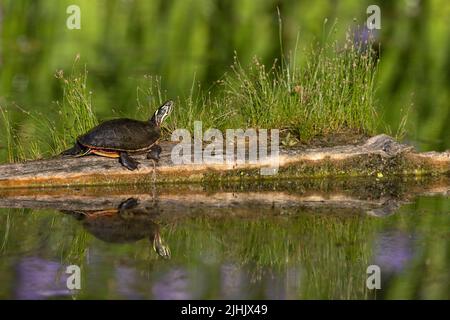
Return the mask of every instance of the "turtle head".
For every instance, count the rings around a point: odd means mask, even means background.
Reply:
[[[171,258],[171,254],[169,246],[163,242],[159,233],[160,232],[157,232],[154,237],[153,240],[153,248],[156,253],[161,257],[165,259],[169,259]]]
[[[167,101],[161,106],[156,110],[154,114],[150,120],[150,122],[159,127],[167,116],[171,113],[174,104],[173,101],[169,100],[170,101]]]

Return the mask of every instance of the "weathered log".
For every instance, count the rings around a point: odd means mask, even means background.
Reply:
[[[162,217],[166,220],[176,219],[191,214],[247,216],[266,214],[289,214],[298,212],[329,213],[369,214],[375,216],[384,216],[395,212],[401,205],[409,203],[417,196],[426,195],[450,196],[450,177],[440,176],[441,177],[405,178],[396,177],[382,180],[353,178],[349,179],[316,179],[312,181],[285,181],[274,184],[267,183],[211,185],[194,184],[148,186],[144,185],[100,187],[58,188],[40,188],[0,189],[0,208],[28,208],[83,212],[90,214],[100,211],[115,211],[125,201],[130,198],[138,200],[140,210],[154,216]]]
[[[130,171],[119,164],[117,160],[95,156],[88,156],[79,158],[69,157],[62,157],[18,163],[0,165],[0,188],[89,185],[128,184],[155,182],[191,182],[208,181],[212,183],[223,181],[323,177],[371,176],[382,177],[397,175],[433,175],[450,173],[450,152],[434,152],[418,153],[411,147],[397,142],[389,136],[379,135],[368,139],[363,143],[356,145],[348,145],[324,148],[296,149],[281,149],[278,159],[279,171],[274,175],[262,176],[259,169],[273,165],[273,158],[262,159],[256,164],[239,164],[235,162],[230,164],[174,164],[171,159],[171,153],[174,143],[162,143],[161,159],[155,168],[152,160],[147,160],[144,155],[135,157],[141,163],[138,170]]]

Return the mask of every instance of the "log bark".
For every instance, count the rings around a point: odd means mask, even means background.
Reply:
[[[411,147],[397,142],[387,135],[377,135],[358,145],[348,145],[324,148],[296,149],[281,149],[278,159],[278,174],[265,176],[260,174],[260,169],[274,164],[272,158],[261,159],[257,164],[239,164],[235,162],[228,164],[174,164],[171,159],[171,152],[175,144],[166,142],[161,144],[163,150],[160,161],[155,167],[152,160],[146,160],[144,155],[134,157],[141,163],[138,170],[130,171],[119,164],[118,160],[96,156],[75,157],[57,157],[20,163],[0,165],[0,188],[91,185],[132,184],[155,182],[204,182],[215,183],[219,181],[265,180],[293,178],[368,176],[380,178],[399,175],[410,176],[450,174],[450,152],[434,152],[418,153]]]
[[[26,208],[81,212],[89,215],[98,212],[110,212],[118,209],[121,203],[133,197],[140,203],[138,209],[153,216],[158,216],[168,220],[180,218],[195,214],[222,216],[258,216],[263,212],[267,214],[286,215],[298,213],[329,214],[366,214],[379,217],[392,214],[402,205],[410,203],[418,196],[450,196],[450,178],[443,176],[439,177],[405,178],[396,177],[382,180],[353,178],[349,179],[318,179],[314,181],[285,181],[276,184],[258,183],[234,183],[216,186],[197,184],[192,185],[184,184],[176,186],[170,185],[154,185],[150,187],[144,185],[101,187],[0,189],[0,208]]]

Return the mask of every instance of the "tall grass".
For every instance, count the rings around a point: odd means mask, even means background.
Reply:
[[[341,131],[352,131],[364,134],[373,134],[379,123],[375,98],[376,88],[375,79],[378,62],[369,42],[354,43],[349,32],[345,43],[341,44],[337,41],[326,41],[323,46],[318,45],[305,52],[307,64],[301,68],[295,64],[295,54],[293,59],[281,58],[281,63],[276,60],[269,68],[255,57],[249,66],[242,66],[236,54],[230,72],[217,82],[211,98],[210,91],[199,95],[190,94],[186,101],[182,101],[174,121],[191,129],[193,120],[206,120],[208,125],[220,128],[246,127],[263,128],[280,128],[295,135],[299,140],[309,141],[314,136],[331,134]]]
[[[296,66],[294,60],[280,65],[275,62],[269,69],[255,58],[253,65],[246,69],[236,60],[233,66],[233,74],[227,77],[224,83],[226,91],[231,98],[229,108],[235,109],[241,118],[241,123],[253,127],[285,128],[295,134],[299,139],[306,140],[318,135],[335,133],[339,131],[348,130],[372,134],[377,125],[375,98],[375,77],[377,61],[373,59],[371,50],[348,40],[342,49],[337,42],[313,48],[307,54],[307,64],[302,68]]]
[[[345,43],[341,44],[337,41],[326,41],[323,46],[318,45],[305,52],[307,63],[301,68],[295,64],[295,58],[277,60],[269,67],[263,64],[256,56],[250,65],[243,66],[235,53],[231,70],[205,91],[194,80],[189,94],[184,98],[179,98],[174,114],[169,120],[171,128],[186,128],[192,130],[194,121],[202,120],[204,128],[214,127],[219,129],[232,128],[279,128],[294,135],[299,140],[309,141],[314,136],[331,134],[341,131],[351,131],[363,134],[373,134],[379,123],[375,98],[376,88],[375,79],[378,62],[369,42],[354,43],[351,38],[351,33],[348,33]],[[149,89],[145,91],[148,96],[158,97],[158,103],[162,102],[161,93],[166,99],[166,91],[161,89],[161,78],[151,78]]]
[[[7,156],[7,162],[14,162],[16,159],[16,149],[14,146],[17,140],[17,136],[12,125],[9,113],[4,107],[0,106],[0,114],[1,118],[0,119],[1,127],[3,130],[2,134],[4,138],[2,142],[4,145],[0,145],[0,151],[5,148]]]
[[[376,110],[375,97],[375,78],[378,61],[372,51],[370,42],[355,43],[350,32],[344,43],[328,40],[322,45],[317,45],[305,52],[307,63],[302,67],[297,66],[294,59],[283,57],[268,67],[255,57],[250,65],[243,66],[235,53],[234,61],[229,71],[209,88],[203,89],[193,76],[192,87],[185,96],[171,97],[164,88],[161,77],[145,76],[144,82],[137,87],[136,118],[148,118],[159,105],[168,98],[176,100],[176,107],[166,126],[165,134],[177,128],[192,130],[194,121],[202,121],[204,130],[212,127],[224,130],[228,128],[277,128],[296,141],[308,142],[312,138],[319,135],[328,135],[340,132],[349,132],[361,134],[373,134],[379,123]],[[62,101],[56,104],[56,116],[47,116],[24,111],[26,116],[33,120],[30,126],[36,127],[34,136],[22,139],[14,134],[13,125],[4,109],[0,109],[5,130],[6,143],[8,147],[9,161],[22,160],[33,150],[31,157],[57,154],[74,142],[76,137],[98,124],[92,103],[92,94],[87,85],[88,70],[79,66],[78,56],[68,76],[61,70],[54,75],[61,81],[62,91]],[[17,152],[12,149],[27,150],[27,152]]]
[[[7,157],[7,161],[11,162],[20,161],[57,154],[75,142],[77,136],[98,124],[97,118],[93,110],[91,97],[92,93],[87,88],[87,76],[88,72],[86,68],[82,69],[78,66],[79,60],[77,57],[70,73],[66,77],[62,70],[57,71],[55,75],[61,82],[63,95],[61,101],[56,103],[56,107],[53,111],[56,115],[48,115],[37,112],[29,112],[16,105],[5,107],[0,106],[0,130],[3,129],[2,136],[0,142],[5,145]],[[12,112],[18,112],[24,117],[29,119],[28,125],[29,130],[18,130],[10,115]]]
[[[63,93],[63,97],[62,102],[57,104],[59,111],[58,123],[55,123],[51,131],[52,138],[55,146],[60,149],[65,147],[69,144],[74,142],[79,135],[87,131],[98,124],[97,118],[93,110],[92,103],[92,92],[87,89],[87,76],[88,72],[85,66],[81,71],[77,65],[80,56],[77,56],[69,76],[65,78],[63,70],[58,71],[55,76],[62,81]]]
[[[255,54],[269,67],[280,51],[277,33],[283,41],[284,52],[298,44],[298,50],[292,53],[292,65],[305,66],[307,57],[302,52],[323,35],[322,21],[327,17],[329,21],[339,20],[338,36],[343,36],[346,26],[353,26],[355,18],[361,25],[367,18],[366,10],[372,1],[321,1],[313,3],[305,0],[275,1],[229,0],[226,4],[221,0],[165,1],[161,0],[101,1],[77,0],[83,12],[81,31],[69,30],[64,26],[67,18],[66,9],[73,1],[33,0],[2,0],[0,14],[3,18],[0,24],[2,44],[0,51],[0,104],[15,100],[19,105],[48,114],[53,108],[48,102],[57,99],[59,93],[50,83],[50,71],[57,68],[70,69],[72,58],[78,51],[89,64],[91,73],[91,87],[95,93],[96,111],[102,118],[109,116],[111,101],[118,113],[127,113],[132,103],[136,77],[145,73],[164,75],[164,84],[172,96],[188,94],[194,72],[197,80],[204,87],[218,79],[232,62],[233,50],[237,50],[241,62],[246,68]],[[408,127],[408,138],[426,140],[422,148],[443,150],[450,147],[450,115],[448,87],[448,18],[450,7],[447,0],[413,2],[410,6],[402,2],[386,1],[379,4],[385,17],[376,39],[382,44],[383,56],[379,71],[380,87],[377,95],[382,105],[381,116],[394,129],[402,120],[405,106],[414,105]],[[277,30],[275,9],[278,4],[283,20],[283,30]],[[11,117],[14,122],[27,120]],[[301,37],[297,40],[296,35],[300,29]]]

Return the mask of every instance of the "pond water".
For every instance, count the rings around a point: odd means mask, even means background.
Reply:
[[[391,299],[395,298],[450,299],[450,200],[447,187],[442,194],[404,196],[340,190],[285,188],[260,187],[256,190],[208,190],[199,186],[171,191],[166,187],[125,190],[96,189],[92,190],[11,191],[0,196],[0,215],[0,298],[19,299]],[[373,274],[366,271],[371,264],[379,267],[381,289],[369,289],[366,282]],[[80,289],[68,289],[67,283],[72,274],[66,272],[69,265],[80,267]]]

